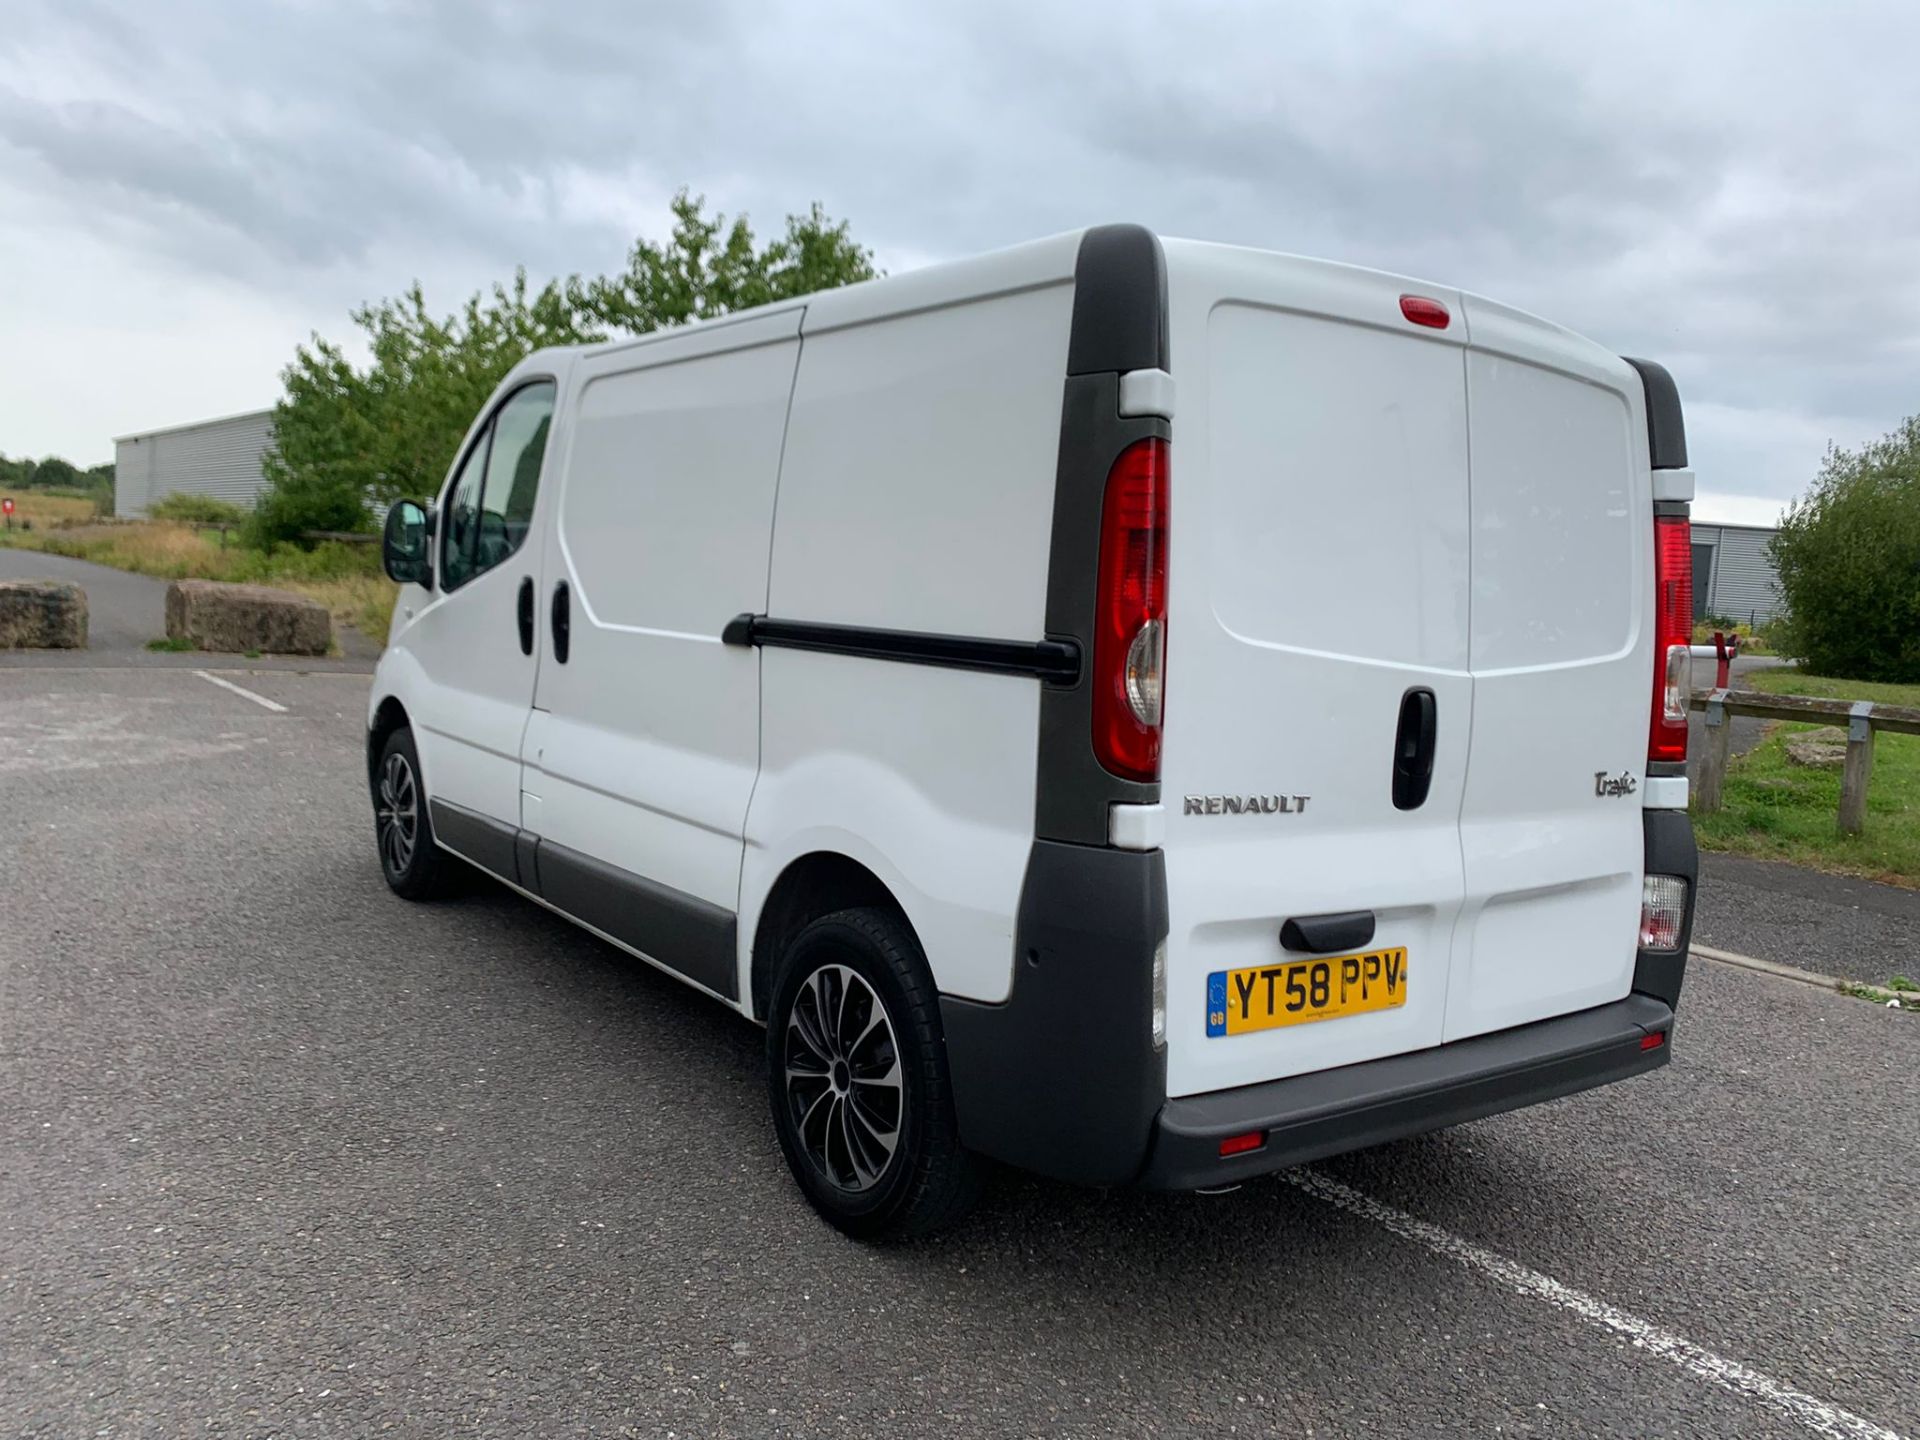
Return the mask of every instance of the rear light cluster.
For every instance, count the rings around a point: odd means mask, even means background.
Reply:
[[[1686,761],[1691,680],[1692,586],[1690,522],[1683,516],[1658,516],[1655,520],[1655,654],[1648,756],[1650,762],[1682,762]]]
[[[1640,949],[1660,951],[1678,950],[1686,912],[1689,884],[1684,877],[1649,873],[1643,879],[1643,894],[1638,942]]]
[[[1161,438],[1136,441],[1120,454],[1109,472],[1103,501],[1094,643],[1093,745],[1100,762],[1111,773],[1135,781],[1154,781],[1159,775],[1166,636],[1166,581],[1169,445]]]

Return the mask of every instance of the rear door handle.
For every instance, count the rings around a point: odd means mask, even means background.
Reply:
[[[535,617],[535,586],[531,576],[524,578],[518,592],[517,601],[517,616],[519,640],[523,655],[531,655],[533,650]]]
[[[1430,789],[1437,742],[1437,700],[1432,690],[1422,687],[1407,690],[1401,702],[1392,771],[1392,798],[1394,806],[1401,810],[1415,810],[1425,803]]]
[[[1280,934],[1281,944],[1288,950],[1322,954],[1359,950],[1369,944],[1375,934],[1376,918],[1371,910],[1289,918],[1283,925]]]
[[[570,592],[568,583],[564,580],[556,583],[551,604],[550,623],[554,657],[558,663],[565,664],[568,660],[570,648]]]

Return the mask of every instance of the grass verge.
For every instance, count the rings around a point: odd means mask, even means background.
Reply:
[[[1815,726],[1779,723],[1756,749],[1730,762],[1721,812],[1693,817],[1701,848],[1788,862],[1920,889],[1920,736],[1882,734],[1877,737],[1865,828],[1859,836],[1842,836],[1837,829],[1840,769],[1812,769],[1793,764],[1786,756],[1786,738]],[[1745,685],[1773,693],[1920,705],[1920,686],[1839,681],[1783,669],[1753,672],[1741,678]]]
[[[381,572],[378,546],[325,543],[309,551],[285,545],[268,552],[241,545],[236,539],[173,522],[149,521],[54,530],[0,531],[0,545],[61,555],[164,579],[199,579],[271,585],[308,595],[326,606],[336,621],[346,623],[377,642],[384,642],[397,589]]]
[[[1843,681],[1804,674],[1790,666],[1749,672],[1740,678],[1741,686],[1780,695],[1808,696],[1873,701],[1877,703],[1920,707],[1920,684],[1907,684]]]

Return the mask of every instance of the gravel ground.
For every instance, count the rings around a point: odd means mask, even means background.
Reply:
[[[1632,1083],[1313,1167],[1439,1230],[1404,1233],[1275,1178],[1217,1197],[1085,1192],[1001,1173],[972,1220],[934,1242],[863,1249],[815,1220],[785,1174],[768,1122],[756,1028],[495,886],[429,907],[392,898],[376,870],[360,748],[366,681],[342,674],[229,673],[289,709],[276,715],[179,669],[0,670],[0,1376],[0,1432],[12,1436],[659,1436],[1239,1435],[1804,1436],[1821,1413],[1720,1388],[1528,1281],[1525,1266],[1877,1425],[1920,1435],[1920,1257],[1911,1240],[1920,1158],[1913,1136],[1920,1021],[1764,975],[1694,961],[1670,1067]]]

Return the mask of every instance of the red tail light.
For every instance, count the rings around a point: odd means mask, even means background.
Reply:
[[[1691,677],[1692,589],[1690,524],[1688,518],[1661,516],[1655,518],[1655,583],[1656,587],[1654,668],[1648,758],[1652,762],[1685,762],[1687,751]]]
[[[1169,445],[1161,438],[1137,441],[1121,453],[1110,469],[1103,501],[1093,662],[1093,745],[1101,764],[1112,773],[1136,781],[1155,781],[1159,773],[1165,649]]]

